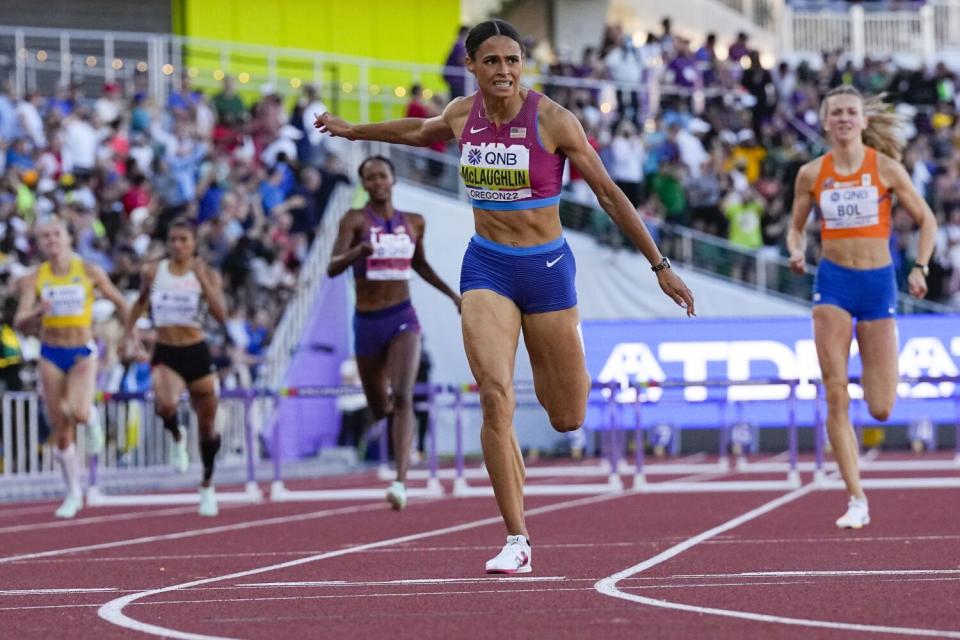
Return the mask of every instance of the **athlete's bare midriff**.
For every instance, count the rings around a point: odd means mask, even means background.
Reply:
[[[183,326],[167,326],[157,328],[157,343],[167,346],[179,347],[192,345],[204,341],[206,336],[202,328]]]
[[[91,328],[87,327],[43,327],[40,332],[40,338],[41,342],[53,346],[72,347],[84,345],[93,339],[93,333]]]
[[[884,238],[839,238],[822,241],[822,251],[823,257],[836,264],[853,269],[870,269],[884,267],[890,264],[892,260],[889,249],[889,241]]]
[[[519,247],[527,247],[545,244],[562,236],[562,226],[560,222],[559,208],[556,204],[546,207],[507,211],[493,211],[474,208],[475,229],[478,234],[488,239],[501,244]]]
[[[378,311],[397,305],[410,299],[409,286],[407,281],[376,281],[358,277],[355,282],[356,290],[356,310],[360,312]]]

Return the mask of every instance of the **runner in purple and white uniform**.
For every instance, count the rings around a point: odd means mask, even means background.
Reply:
[[[392,431],[397,477],[388,489],[386,497],[395,510],[401,510],[406,504],[405,483],[414,428],[413,391],[420,355],[420,327],[416,313],[411,303],[408,283],[412,271],[446,295],[460,308],[460,298],[434,271],[426,259],[422,242],[427,224],[420,214],[397,211],[392,204],[392,187],[395,181],[393,165],[386,157],[372,156],[362,162],[359,169],[362,185],[370,198],[365,207],[348,211],[341,221],[328,270],[329,277],[337,276],[352,265],[356,290],[356,312],[354,318],[355,352],[360,378],[371,410],[378,420],[387,417]]]

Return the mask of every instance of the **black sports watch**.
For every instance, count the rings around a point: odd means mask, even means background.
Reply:
[[[655,265],[651,266],[651,270],[656,273],[665,269],[671,269],[671,263],[667,257],[663,257],[662,261]]]
[[[913,270],[919,268],[925,278],[929,276],[929,265],[921,263],[914,263]]]

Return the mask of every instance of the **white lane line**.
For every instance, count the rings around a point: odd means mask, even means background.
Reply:
[[[0,557],[0,564],[11,563],[33,559],[144,544],[160,541],[179,539],[258,527],[268,526],[321,518],[344,514],[388,508],[386,503],[359,505],[286,516],[281,516],[212,527],[151,536],[146,536],[109,542],[9,556]]]
[[[186,632],[138,621],[123,613],[123,609],[128,605],[144,598],[163,593],[191,588],[195,586],[245,577],[379,548],[396,545],[501,523],[501,516],[496,516],[472,521],[461,524],[373,542],[249,570],[179,584],[128,595],[109,601],[98,609],[98,615],[106,621],[121,627],[149,634],[185,640],[224,640],[224,637]],[[626,493],[617,493],[594,496],[555,503],[527,511],[527,517],[575,507],[589,505],[631,495]]]
[[[118,588],[102,587],[104,588],[69,588],[25,589],[20,590],[6,589],[0,590],[0,596],[35,595],[81,594],[86,593],[115,592],[123,591]]]
[[[676,545],[653,557],[597,582],[593,587],[601,594],[654,607],[778,624],[830,629],[945,638],[960,638],[960,632],[939,630],[849,623],[788,617],[744,611],[698,606],[647,597],[622,591],[617,586],[618,582],[656,566],[711,538],[751,521],[794,501],[815,490],[817,485],[812,483],[784,495]]]
[[[424,579],[407,579],[384,581],[318,581],[250,583],[235,585],[239,587],[271,588],[284,587],[298,588],[303,587],[353,587],[423,585],[489,583],[503,582],[514,583],[545,582],[554,582],[567,580],[564,576],[524,577],[520,576],[498,577],[491,576],[479,578],[446,578]]]
[[[180,507],[153,511],[149,510],[84,518],[65,520],[60,520],[30,524],[9,526],[0,528],[0,534],[64,527],[75,527],[79,525],[96,524],[105,522],[120,521],[150,517],[172,515],[177,515],[196,512],[196,506]],[[226,507],[231,505],[222,505]]]
[[[462,591],[431,591],[400,593],[338,594],[283,596],[273,596],[245,598],[227,598],[196,600],[169,600],[149,602],[136,602],[131,606],[150,607],[168,605],[222,603],[242,603],[272,601],[296,601],[319,600],[356,599],[394,597],[407,597],[488,594],[541,593],[558,591],[593,591],[593,587],[545,587],[528,589],[493,589]],[[19,611],[31,609],[67,609],[100,607],[96,604],[60,604],[11,607],[0,607],[0,611]],[[191,636],[200,640],[222,637],[188,633],[172,630],[164,632],[163,637],[178,638],[185,636]],[[426,616],[430,614],[420,611],[417,615]]]
[[[789,539],[775,538],[722,538],[706,541],[702,544],[712,545],[725,544],[771,544],[826,543],[834,544],[840,543],[887,542],[912,541],[952,541],[960,539],[960,535],[928,535],[906,536],[852,536],[848,534],[837,536],[826,536]]]
[[[136,602],[130,606],[151,606],[169,604],[206,604],[212,602],[259,602],[265,600],[294,600],[396,597],[423,595],[441,596],[446,595],[460,595],[476,593],[507,593],[569,591],[594,591],[594,587],[559,587],[548,584],[535,589],[517,589],[509,588],[489,590],[467,591],[396,592],[386,593],[345,593],[315,595],[238,597],[213,599],[171,600],[151,602]],[[821,583],[814,581],[766,581],[719,583],[686,583],[651,585],[632,585],[625,587],[631,591],[662,589],[682,589],[701,588],[779,586],[816,585]],[[74,604],[34,605],[7,607],[0,607],[0,611],[12,611],[24,609],[63,609],[101,607],[99,603],[72,603]],[[250,584],[220,587],[206,587],[184,590],[184,593],[192,593],[251,589]],[[957,581],[957,578],[907,578],[897,582]],[[593,578],[570,579],[563,580],[563,583],[596,582]],[[122,589],[116,588],[102,590],[123,593],[132,593],[134,589]],[[523,583],[516,577],[502,579],[504,583]],[[478,583],[496,583],[496,579],[482,580]],[[348,584],[343,586],[358,586]]]
[[[835,577],[858,576],[889,576],[912,575],[955,575],[960,574],[960,570],[946,569],[942,570],[932,569],[916,569],[914,570],[841,570],[783,571],[761,572],[749,572],[722,574],[692,574],[674,575],[673,578],[715,578],[760,577]]]

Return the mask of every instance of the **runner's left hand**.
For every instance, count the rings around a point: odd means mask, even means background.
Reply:
[[[679,276],[672,269],[668,268],[657,272],[658,281],[661,288],[664,292],[682,308],[686,310],[688,317],[695,316],[694,297],[692,293]]]

